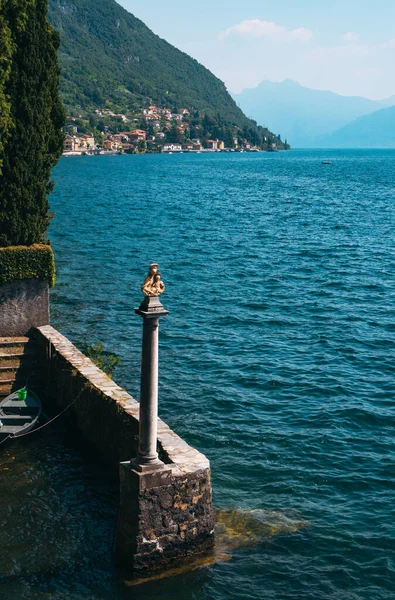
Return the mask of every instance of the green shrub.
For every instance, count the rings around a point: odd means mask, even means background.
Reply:
[[[4,248],[0,248],[0,284],[3,284],[25,279],[37,279],[48,282],[52,288],[55,283],[55,265],[53,252],[50,246],[37,244],[30,246],[12,246]]]
[[[102,343],[97,343],[93,346],[88,346],[88,350],[87,350],[89,358],[96,364],[96,366],[104,372],[111,378],[113,377],[113,372],[116,367],[120,365],[121,361],[120,357],[108,353],[104,351],[104,347]]]

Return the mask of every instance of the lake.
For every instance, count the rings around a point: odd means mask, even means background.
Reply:
[[[22,600],[121,600],[125,599],[212,600],[389,600],[395,596],[395,498],[394,309],[395,151],[312,151],[265,154],[159,155],[62,158],[54,171],[56,189],[50,199],[55,216],[49,232],[58,268],[57,284],[52,293],[52,324],[83,350],[97,341],[122,358],[113,378],[138,398],[141,320],[132,310],[141,300],[140,286],[151,262],[158,262],[167,289],[161,300],[171,314],[160,322],[160,416],[186,441],[207,455],[211,462],[215,507],[276,512],[285,519],[308,522],[302,530],[277,533],[252,547],[235,550],[231,561],[135,588],[125,588],[113,562],[111,545],[117,505],[116,482],[76,440],[71,440],[62,424],[0,451],[0,543],[4,560],[0,572],[0,597]]]

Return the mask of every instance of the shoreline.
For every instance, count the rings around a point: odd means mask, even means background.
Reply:
[[[114,151],[91,151],[89,152],[85,151],[63,152],[62,157],[91,156],[101,156],[142,155],[158,155],[165,154],[163,155],[180,154],[212,154],[216,153],[227,154],[237,154],[246,153],[250,154],[261,153],[271,153],[280,152],[279,150],[275,151],[271,150],[239,150],[235,149],[223,150],[204,149],[200,150],[192,150],[151,152],[133,153]]]

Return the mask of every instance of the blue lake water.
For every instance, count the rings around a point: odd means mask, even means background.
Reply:
[[[395,219],[395,151],[295,151],[273,154],[84,157],[62,159],[54,171],[56,186],[50,208],[57,213],[49,231],[59,271],[57,285],[52,294],[52,324],[81,348],[98,341],[122,358],[114,379],[138,397],[141,321],[132,310],[141,301],[140,285],[151,262],[158,261],[167,288],[162,301],[171,314],[160,322],[160,416],[178,433],[211,460],[215,506],[224,508],[265,509],[308,521],[308,526],[298,532],[274,536],[256,547],[236,550],[231,561],[180,576],[126,590],[119,578],[109,550],[116,509],[116,485],[57,430],[0,455],[8,481],[21,486],[28,499],[18,498],[26,510],[17,511],[20,546],[0,537],[18,558],[0,572],[3,598],[62,600],[156,599],[183,600],[378,600],[395,598],[395,405],[394,400],[395,316],[394,241]],[[32,502],[53,520],[24,549],[23,534],[35,528],[27,514]]]

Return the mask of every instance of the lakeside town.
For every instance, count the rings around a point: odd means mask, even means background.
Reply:
[[[174,112],[168,108],[161,108],[151,104],[140,112],[130,115],[114,113],[110,108],[97,109],[90,115],[84,117],[80,114],[68,115],[64,129],[65,136],[63,156],[123,154],[202,152],[276,152],[281,139],[274,136],[264,136],[258,141],[258,137],[253,130],[222,124],[215,118],[182,108]]]

